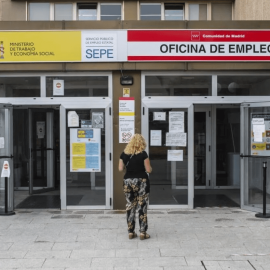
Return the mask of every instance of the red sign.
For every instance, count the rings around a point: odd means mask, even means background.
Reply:
[[[127,30],[128,50],[128,61],[270,61],[270,31],[266,30]]]

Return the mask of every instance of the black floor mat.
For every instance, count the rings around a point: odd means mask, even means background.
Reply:
[[[60,209],[60,195],[33,195],[28,197],[20,203],[14,208],[19,209],[28,209],[26,208],[33,209],[45,209],[47,208]],[[78,205],[81,200],[84,197],[81,195],[68,195],[67,198],[67,205]]]
[[[33,195],[28,197],[16,206],[15,208],[18,209],[22,208],[27,209],[27,208],[32,209],[36,209],[55,208],[59,208],[60,210],[60,196],[58,195]]]
[[[223,194],[198,194],[194,196],[194,207],[239,207],[239,204],[235,202],[225,195]]]

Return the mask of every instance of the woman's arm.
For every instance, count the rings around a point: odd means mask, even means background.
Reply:
[[[119,171],[122,172],[125,168],[125,166],[122,159],[119,159]]]
[[[144,165],[147,173],[151,173],[152,171],[152,167],[151,167],[149,158],[148,158],[144,160]]]

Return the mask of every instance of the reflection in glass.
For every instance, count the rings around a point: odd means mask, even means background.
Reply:
[[[50,3],[29,3],[29,20],[32,21],[49,21],[50,19]]]
[[[216,186],[233,186],[240,187],[240,108],[217,108],[216,113]]]
[[[26,109],[19,107],[19,110],[15,107],[13,111],[13,134],[14,176],[15,208],[60,208],[60,180],[59,127],[59,111],[50,109],[34,109],[30,108]],[[42,136],[38,136],[39,132],[38,128],[40,123],[44,125],[45,131]],[[35,196],[29,195],[34,193]]]
[[[78,8],[78,20],[97,20],[97,8],[96,4],[83,3],[79,3],[77,4]]]
[[[6,109],[0,109],[0,120],[2,124],[0,130],[0,137],[4,138],[4,142],[7,143],[8,138],[6,137],[6,133],[5,131],[6,127],[5,122],[6,116],[5,118],[6,113]],[[5,181],[0,181],[0,212],[4,212],[5,210]],[[4,148],[0,148],[0,154],[1,156],[5,156],[8,154],[6,150],[8,148],[6,147]],[[3,158],[1,159],[0,160],[0,164],[1,168],[3,168],[3,164],[5,160]],[[3,177],[1,180],[4,179]]]
[[[108,4],[101,4],[100,9],[101,7],[101,20],[121,20],[121,4],[112,4],[114,5]]]
[[[218,96],[266,96],[270,95],[270,76],[218,76],[218,83],[217,88],[218,92]]]
[[[175,4],[165,4],[165,20],[183,20],[184,18],[184,16],[183,5]]]
[[[73,18],[73,11],[72,4],[55,4],[55,20],[60,20],[58,21],[67,20],[72,20]]]
[[[146,96],[207,96],[211,95],[212,91],[212,80],[211,76],[145,76],[145,86]]]
[[[161,20],[161,4],[140,4],[140,19],[143,20]]]
[[[245,165],[244,198],[244,204],[250,206],[257,207],[263,209],[263,162],[267,162],[266,181],[266,208],[268,212],[270,209],[270,180],[269,182],[270,174],[270,154],[267,153],[269,148],[267,146],[269,141],[267,131],[270,131],[270,125],[268,120],[265,119],[270,118],[270,107],[262,107],[260,108],[247,108],[248,116],[248,121],[247,126],[245,130],[245,135],[247,134],[245,141],[245,146],[244,146],[247,151],[244,153],[250,155],[251,153],[251,143],[255,139],[250,137],[254,135],[252,131],[253,127],[251,124],[252,120],[251,116],[258,114],[259,118],[263,116],[266,132],[265,136],[263,136],[263,140],[266,144],[266,150],[258,155],[266,154],[266,157],[258,158],[260,157],[254,158],[248,157],[244,159]]]
[[[69,76],[66,76],[62,77],[47,77],[46,80],[46,94],[49,98],[53,96],[53,80],[64,80],[64,96],[67,97],[104,97],[108,96],[108,77],[106,76],[79,76],[73,77]]]
[[[106,202],[105,193],[106,182],[105,181],[105,123],[103,128],[101,128],[101,172],[70,172],[70,129],[67,125],[66,132],[66,147],[67,151],[66,156],[67,190],[67,205],[102,205],[104,206]],[[105,118],[105,109],[77,109],[76,112],[78,114],[80,122],[80,128],[81,126],[81,120],[92,120],[92,112],[103,112]],[[68,116],[68,110],[67,113]]]
[[[187,134],[187,109],[149,109],[149,156],[153,170],[150,176],[151,189],[150,194],[150,205],[168,205],[187,204],[188,202],[187,192],[188,180],[188,157],[187,146],[183,147],[175,146],[177,147],[166,146],[166,133],[169,132],[169,111],[184,111],[184,130]],[[161,130],[162,135],[161,146],[151,146],[151,130]],[[168,150],[183,150],[183,161],[168,161]],[[154,112],[164,112],[166,115],[166,120],[162,121],[154,120],[153,116]]]
[[[40,77],[0,77],[0,97],[40,97]]]
[[[194,115],[194,185],[197,186],[205,186],[206,182],[206,112],[195,112]]]
[[[207,5],[205,4],[190,4],[189,7],[189,20],[207,20]]]

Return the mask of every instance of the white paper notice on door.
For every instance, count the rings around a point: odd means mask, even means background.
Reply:
[[[37,137],[41,139],[42,138],[44,138],[45,134],[45,122],[36,122],[36,127]]]
[[[171,132],[167,133],[166,134],[166,146],[182,146],[186,147],[186,133],[178,132]]]
[[[0,148],[4,148],[4,137],[0,137]]]
[[[161,130],[151,130],[150,133],[150,146],[161,146],[162,144],[162,134]]]
[[[120,98],[119,99],[119,143],[128,143],[135,132],[135,101],[134,97],[122,97]]]
[[[183,161],[183,150],[168,150],[167,153],[167,160],[170,161]]]
[[[153,121],[165,121],[166,119],[166,112],[154,112],[153,115]]]
[[[68,114],[68,127],[78,127],[79,125],[79,117],[77,113],[75,112],[77,111],[69,111]]]
[[[128,143],[133,135],[135,134],[135,117],[133,116],[119,116],[119,143]]]
[[[170,112],[169,113],[169,132],[184,132],[184,112],[174,111]]]
[[[264,124],[264,118],[252,118],[252,124],[255,125],[259,125]]]
[[[254,132],[259,132],[264,133],[265,131],[265,124],[261,125],[262,124],[253,124],[253,132],[256,133]]]
[[[64,80],[53,80],[53,93],[54,97],[56,95],[64,95]]]
[[[263,142],[262,132],[254,132],[254,142]]]

